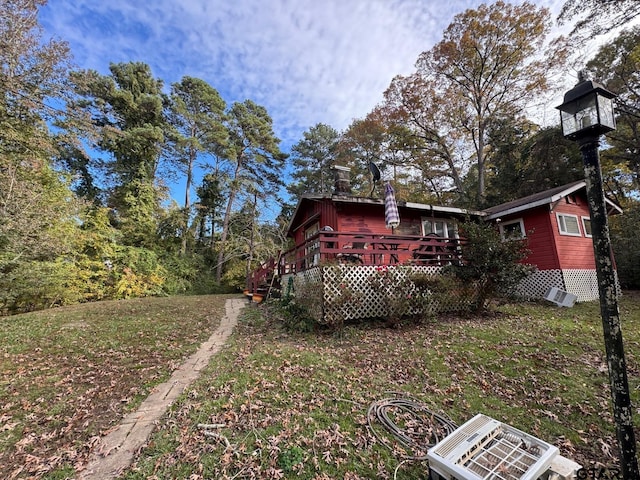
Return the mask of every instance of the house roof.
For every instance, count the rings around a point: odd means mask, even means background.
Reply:
[[[327,194],[310,194],[302,195],[297,205],[288,228],[288,235],[301,225],[297,222],[297,218],[303,204],[310,201],[315,201],[325,199],[330,199],[335,203],[361,204],[372,205],[379,205],[384,208],[384,199],[378,199],[326,193]],[[469,215],[482,217],[486,214],[481,211],[470,210],[461,208],[400,201],[397,202],[399,208],[403,208],[415,210],[420,210],[431,213],[436,212],[457,215]]]
[[[483,218],[487,220],[493,220],[500,217],[529,210],[538,207],[555,203],[567,196],[586,187],[586,181],[580,180],[521,198],[479,211],[447,206],[443,206],[409,202],[398,201],[398,207],[415,210],[420,210],[431,213],[438,212],[453,215],[469,215]],[[330,199],[335,203],[378,205],[384,208],[384,199],[377,199],[338,194],[324,193],[326,194],[305,194],[299,200],[286,233],[290,235],[293,231],[301,226],[297,221],[302,205],[307,202],[325,199]],[[610,213],[622,213],[621,207],[609,199],[605,197]],[[305,225],[317,217],[307,219]]]
[[[484,210],[486,215],[486,220],[492,220],[499,217],[521,212],[545,205],[552,204],[569,195],[586,187],[586,181],[582,180],[560,186],[492,207]],[[604,198],[611,210],[618,213],[622,213],[622,209],[614,201]]]

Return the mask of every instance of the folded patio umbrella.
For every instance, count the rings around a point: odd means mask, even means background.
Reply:
[[[387,228],[391,228],[392,230],[400,224],[400,219],[396,201],[394,189],[388,181],[385,186],[385,223]]]

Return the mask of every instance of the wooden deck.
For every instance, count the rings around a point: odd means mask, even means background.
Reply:
[[[267,295],[273,285],[278,286],[279,279],[286,275],[296,274],[318,266],[339,264],[384,266],[401,265],[428,266],[438,267],[462,262],[461,248],[462,240],[455,238],[444,238],[436,236],[399,235],[389,234],[371,234],[356,232],[333,232],[321,231],[304,242],[282,253],[278,259],[270,259],[253,272],[248,283],[248,293]]]
[[[311,237],[304,242],[283,253],[278,266],[280,275],[301,272],[312,267],[329,264],[344,264],[385,266],[402,265],[442,266],[461,262],[461,240],[456,238],[444,238],[436,236],[397,235],[391,234],[370,234],[355,232],[326,232],[322,231]]]

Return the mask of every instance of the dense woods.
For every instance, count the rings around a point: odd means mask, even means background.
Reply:
[[[384,100],[342,132],[325,123],[312,126],[285,152],[268,111],[250,99],[230,104],[207,81],[187,76],[168,86],[142,60],[109,64],[109,74],[72,68],[70,50],[64,41],[42,38],[37,11],[47,0],[16,0],[0,4],[0,313],[7,314],[78,302],[139,296],[224,291],[242,288],[247,271],[286,247],[285,229],[298,195],[332,190],[331,165],[350,165],[355,194],[372,195],[368,166],[375,162],[403,200],[480,207],[498,203],[583,177],[581,158],[576,146],[563,138],[557,127],[539,127],[531,114],[547,94],[558,91],[572,58],[572,46],[591,24],[577,21],[575,34],[569,39],[548,37],[553,21],[549,11],[527,2],[515,5],[500,1],[458,14],[443,34],[442,40],[418,57],[414,74],[395,77],[384,94]],[[612,222],[613,240],[624,285],[640,286],[636,239],[639,213],[640,163],[639,154],[640,26],[624,29],[585,63],[591,76],[618,94],[618,130],[609,135],[602,156],[607,190],[629,213]],[[625,12],[624,22],[637,18],[636,2],[591,0],[580,14]],[[178,181],[184,184],[183,204],[170,200],[167,186]],[[259,214],[268,205],[282,212],[275,219]],[[573,2],[568,1],[561,20],[572,22]]]

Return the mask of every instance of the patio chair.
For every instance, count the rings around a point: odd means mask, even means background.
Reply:
[[[363,254],[347,252],[338,254],[337,257],[341,262],[346,263],[363,264]],[[352,242],[351,245],[347,245],[342,248],[346,249],[361,250],[367,248],[367,242]]]
[[[446,242],[438,235],[434,233],[430,233],[423,237],[423,240],[431,240],[431,245],[422,245],[412,251],[412,255],[414,260],[421,264],[432,265],[440,265],[442,257],[446,255]],[[443,245],[439,245],[440,242]]]
[[[326,225],[320,229],[323,232],[333,232],[334,230],[331,226],[327,225]],[[331,249],[335,248],[335,242],[326,242],[326,248]]]

